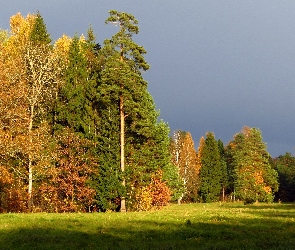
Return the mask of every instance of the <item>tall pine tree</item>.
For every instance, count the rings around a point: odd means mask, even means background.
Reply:
[[[142,71],[148,70],[149,66],[143,56],[146,52],[144,48],[133,41],[132,36],[138,32],[137,20],[130,14],[112,10],[109,17],[105,22],[115,24],[119,26],[119,32],[110,39],[105,41],[102,50],[102,54],[104,58],[103,69],[101,75],[101,83],[98,89],[99,99],[99,103],[103,106],[102,115],[105,119],[103,119],[101,132],[105,134],[99,139],[102,141],[109,141],[109,143],[101,145],[101,149],[105,154],[105,159],[101,164],[101,169],[104,169],[105,177],[101,181],[112,190],[119,190],[112,193],[114,196],[107,199],[114,199],[116,194],[120,200],[120,211],[126,211],[126,197],[127,199],[127,206],[132,209],[136,201],[136,190],[141,188],[150,184],[153,173],[158,169],[162,169],[169,163],[168,140],[169,131],[167,125],[162,122],[158,123],[157,120],[159,114],[155,109],[155,105],[153,99],[147,90],[147,83],[142,76]],[[106,181],[111,178],[113,185],[110,187]],[[121,180],[121,188],[118,187],[116,180]],[[110,165],[109,161],[114,162]],[[120,164],[117,163],[120,158]],[[118,144],[120,147],[118,152]]]

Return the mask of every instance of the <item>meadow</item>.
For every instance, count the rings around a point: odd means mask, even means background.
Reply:
[[[255,204],[246,206],[241,203],[237,203],[184,204],[180,205],[172,204],[159,211],[117,213],[113,212],[105,213],[70,214],[66,213],[60,214],[39,213],[29,214],[0,214],[0,250],[21,249],[25,250],[32,249],[121,249],[158,249],[236,249],[295,249],[295,204]]]

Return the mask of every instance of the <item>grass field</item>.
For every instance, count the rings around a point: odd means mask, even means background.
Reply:
[[[295,204],[259,204],[245,206],[241,203],[214,203],[210,204],[193,204],[171,205],[160,211],[145,212],[111,213],[76,214],[49,214],[45,213],[29,214],[0,214],[0,249],[64,249],[157,249],[249,249],[295,249]]]

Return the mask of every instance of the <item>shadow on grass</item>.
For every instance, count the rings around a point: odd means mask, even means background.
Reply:
[[[92,225],[91,230],[85,230],[85,227],[78,228],[70,228],[62,230],[53,228],[42,228],[32,224],[32,228],[22,228],[8,232],[4,235],[4,231],[0,231],[0,249],[4,250],[19,249],[27,250],[30,249],[42,249],[46,250],[63,249],[138,249],[142,250],[147,249],[213,249],[289,249],[295,249],[295,223],[289,224],[283,222],[278,226],[276,219],[247,219],[236,221],[232,219],[223,218],[223,221],[219,221],[218,218],[213,218],[213,221],[206,223],[194,222],[194,220],[188,220],[177,223],[150,221],[152,220],[138,221],[134,220],[130,223],[118,226],[114,225],[103,226],[99,223],[95,229]]]
[[[235,208],[244,210],[243,211],[243,213],[251,214],[257,216],[267,218],[288,218],[292,219],[293,217],[295,220],[295,206],[295,203],[285,204],[283,206],[279,206],[276,204],[269,205],[265,204],[252,205],[240,206],[235,206]]]
[[[243,208],[241,209],[249,208],[255,210],[267,209],[280,210],[294,210],[293,212],[295,213],[295,203],[282,203],[284,204],[273,203],[269,204],[265,203],[260,203],[256,204],[248,205],[243,205],[233,206],[233,208]]]

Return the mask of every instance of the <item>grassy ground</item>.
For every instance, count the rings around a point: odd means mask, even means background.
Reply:
[[[0,214],[0,249],[51,249],[142,249],[223,249],[277,249],[295,249],[295,204],[261,204],[245,206],[241,203],[228,203],[222,204],[214,203],[212,204],[195,204],[171,205],[160,211],[147,212],[109,213],[77,214],[49,214],[45,213],[31,214]]]

